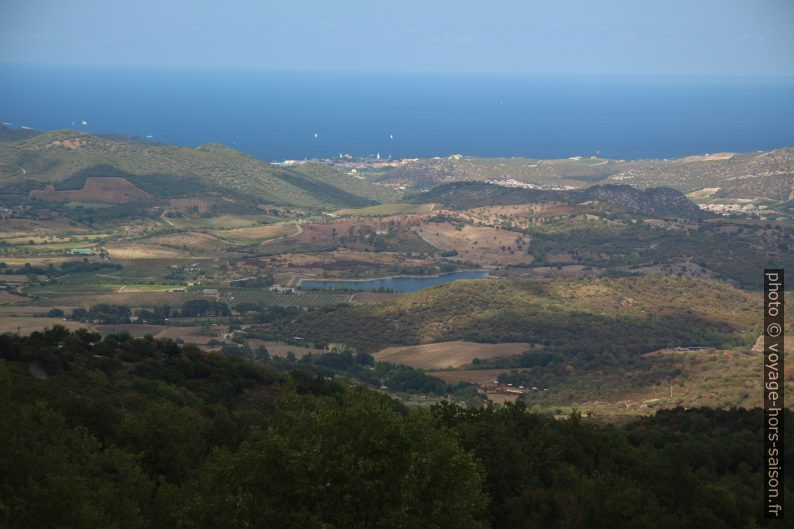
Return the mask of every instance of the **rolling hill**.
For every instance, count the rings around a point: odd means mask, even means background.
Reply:
[[[378,203],[376,196],[385,196],[382,186],[360,181],[343,182],[344,176],[322,171],[299,171],[278,167],[218,144],[189,148],[129,141],[125,138],[109,139],[68,130],[44,133],[20,141],[0,143],[0,190],[7,192],[27,192],[53,185],[56,191],[81,189],[87,177],[120,177],[157,198],[216,195],[241,200],[308,208],[364,207]]]
[[[598,185],[579,190],[555,191],[517,188],[478,182],[457,182],[442,185],[428,191],[407,197],[405,201],[411,203],[437,203],[449,209],[466,209],[486,206],[523,204],[535,202],[558,202],[572,205],[590,201],[598,201],[629,213],[650,216],[673,217],[697,219],[704,217],[704,213],[681,192],[668,188],[653,188],[642,190],[626,185]]]
[[[794,198],[794,148],[783,148],[770,151],[747,153],[718,153],[667,160],[612,160],[597,158],[575,158],[556,160],[543,160],[523,158],[483,158],[456,156],[420,160],[398,167],[379,178],[381,182],[403,185],[417,190],[431,188],[441,184],[459,181],[477,181],[481,182],[514,180],[521,183],[553,188],[584,187],[599,183],[615,183],[628,184],[638,188],[659,187],[670,187],[686,193],[707,189],[711,198],[740,199],[767,199],[774,202],[782,202]]]
[[[757,310],[756,299],[750,294],[717,282],[665,276],[646,276],[574,282],[567,281],[501,280],[487,279],[460,281],[405,295],[384,304],[364,304],[306,314],[286,325],[280,330],[286,337],[297,336],[322,343],[342,342],[364,351],[375,351],[390,345],[410,345],[460,340],[487,343],[525,342],[535,344],[551,352],[574,356],[587,360],[607,354],[617,357],[644,353],[665,347],[696,345],[718,346],[752,341],[756,335],[750,332]]]

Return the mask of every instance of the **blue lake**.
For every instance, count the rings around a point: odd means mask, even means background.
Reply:
[[[306,289],[345,289],[369,291],[383,289],[398,292],[411,292],[463,279],[483,278],[488,275],[488,271],[462,271],[437,276],[413,277],[399,277],[363,280],[337,280],[333,281],[315,280],[305,280],[301,282],[300,287]]]

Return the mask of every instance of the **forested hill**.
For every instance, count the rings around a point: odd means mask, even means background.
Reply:
[[[529,342],[550,351],[588,362],[601,362],[606,357],[628,357],[668,347],[694,345],[729,348],[740,344],[750,345],[757,335],[754,329],[756,305],[751,293],[713,282],[674,277],[644,276],[640,277],[602,278],[583,282],[527,280],[481,279],[458,281],[406,294],[390,302],[353,305],[304,313],[293,320],[274,325],[275,336],[284,340],[297,335],[318,343],[343,342],[360,351],[374,352],[386,346],[461,340],[490,343]]]
[[[52,184],[57,189],[79,189],[88,177],[123,177],[144,191],[156,197],[205,196],[209,194],[230,198],[291,206],[314,208],[359,207],[375,204],[387,188],[339,174],[320,171],[298,171],[273,165],[219,144],[212,144],[189,148],[131,140],[127,137],[106,138],[75,131],[65,130],[43,133],[20,141],[0,142],[0,192],[26,192]]]
[[[379,393],[302,372],[286,374],[269,371],[246,360],[223,357],[169,341],[109,336],[57,328],[23,337],[0,335],[0,526],[11,528],[51,527],[156,528],[417,528],[421,529],[550,528],[737,528],[761,526],[763,447],[760,410],[669,410],[620,428],[592,424],[575,414],[563,421],[529,413],[521,404],[468,410],[447,403],[428,409],[409,409]],[[787,488],[785,502],[793,503],[792,488]],[[791,441],[785,461],[794,461]]]
[[[653,188],[642,190],[626,185],[598,185],[583,189],[561,191],[518,188],[479,182],[456,182],[441,185],[430,190],[407,197],[405,201],[411,203],[436,203],[451,209],[464,209],[488,206],[522,204],[536,202],[558,202],[572,205],[590,201],[599,201],[619,211],[646,216],[652,216],[697,219],[706,216],[697,206],[680,192],[670,188]]]

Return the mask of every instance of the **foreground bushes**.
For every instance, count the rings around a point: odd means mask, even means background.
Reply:
[[[573,414],[569,420],[559,421],[528,413],[522,405],[468,409],[449,404],[411,411],[392,399],[360,387],[348,386],[303,372],[281,375],[240,359],[228,359],[167,341],[113,336],[102,339],[90,332],[55,329],[26,338],[0,335],[0,527],[101,527],[468,528],[756,527],[761,525],[762,432],[759,410],[672,410],[620,427],[590,424]],[[28,368],[32,364],[57,367],[46,381],[32,378]]]

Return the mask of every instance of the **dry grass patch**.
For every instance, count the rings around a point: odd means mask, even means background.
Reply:
[[[198,293],[173,293],[165,291],[150,291],[146,292],[129,292],[98,294],[65,296],[49,299],[36,300],[37,305],[52,307],[88,307],[98,304],[110,304],[123,305],[131,307],[153,307],[167,305],[179,307],[188,300],[197,299],[211,299],[206,296]]]
[[[127,259],[131,260],[159,258],[185,258],[190,256],[185,252],[174,249],[150,246],[142,245],[123,245],[118,246],[111,246],[107,247],[108,254],[113,259]]]
[[[14,304],[19,303],[26,300],[27,298],[13,294],[5,290],[0,290],[0,304]]]
[[[47,235],[68,233],[73,234],[87,234],[89,230],[70,225],[67,220],[41,220],[19,219],[0,219],[0,236],[5,237],[24,237],[33,234],[38,234]]]
[[[708,188],[702,188],[698,190],[690,192],[686,196],[692,199],[707,198],[711,197],[722,189],[719,187],[712,187]]]
[[[576,209],[566,204],[551,202],[546,203],[532,203],[512,205],[489,206],[474,208],[461,212],[456,212],[457,216],[478,223],[494,226],[509,222],[514,226],[522,228],[529,228],[531,218],[540,218],[572,215]]]
[[[159,245],[171,247],[178,249],[184,249],[196,251],[219,251],[225,249],[229,244],[225,241],[212,235],[200,232],[185,232],[180,233],[156,236],[147,239],[147,242]]]
[[[70,190],[56,191],[52,185],[48,185],[44,190],[32,190],[29,196],[47,201],[64,201],[90,203],[95,202],[122,203],[151,198],[150,194],[142,190],[124,178],[120,177],[87,177],[83,189],[77,190]]]
[[[366,252],[341,248],[331,252],[305,253],[293,253],[281,254],[261,258],[262,262],[280,271],[276,276],[284,276],[299,275],[304,278],[320,278],[326,275],[333,277],[350,277],[350,273],[357,273],[370,272],[399,265],[409,268],[432,266],[438,264],[438,260],[407,257],[402,254],[390,252]]]
[[[702,155],[698,155],[685,157],[678,160],[685,163],[696,162],[704,162],[713,161],[728,160],[732,159],[735,155],[735,153],[729,152],[722,152],[718,153],[713,153]]]
[[[282,237],[301,234],[302,230],[299,225],[291,224],[278,224],[274,225],[266,225],[213,232],[218,236],[228,240],[246,242],[254,242],[270,240]]]
[[[200,345],[206,345],[208,341],[217,337],[214,335],[209,335],[203,331],[200,327],[186,327],[140,324],[120,324],[116,325],[102,324],[92,326],[93,329],[103,335],[126,332],[134,337],[141,337],[149,335],[159,339],[170,339],[175,340],[180,339],[187,343],[192,343]]]
[[[37,317],[30,316],[10,317],[4,316],[0,321],[0,334],[5,333],[18,333],[25,335],[56,325],[61,325],[71,330],[86,327],[83,323],[71,321],[66,321],[61,318]]]
[[[526,254],[526,248],[530,241],[529,237],[509,231],[488,227],[465,225],[459,229],[449,223],[433,223],[427,222],[416,228],[417,232],[426,242],[443,251],[450,251],[454,250],[458,252],[457,258],[481,264],[495,265],[500,264],[527,264],[533,262],[533,257]]]
[[[416,368],[425,369],[442,369],[455,368],[469,364],[476,358],[484,359],[521,354],[532,348],[529,343],[520,343],[487,344],[462,341],[451,341],[412,346],[388,347],[374,354],[375,360],[380,361],[406,365]]]
[[[66,261],[79,261],[83,259],[69,256],[45,257],[23,256],[25,257],[2,257],[2,261],[6,263],[10,267],[16,268],[24,266],[27,263],[34,267],[43,267],[45,268],[50,264],[57,266]],[[95,261],[98,259],[88,259]]]

